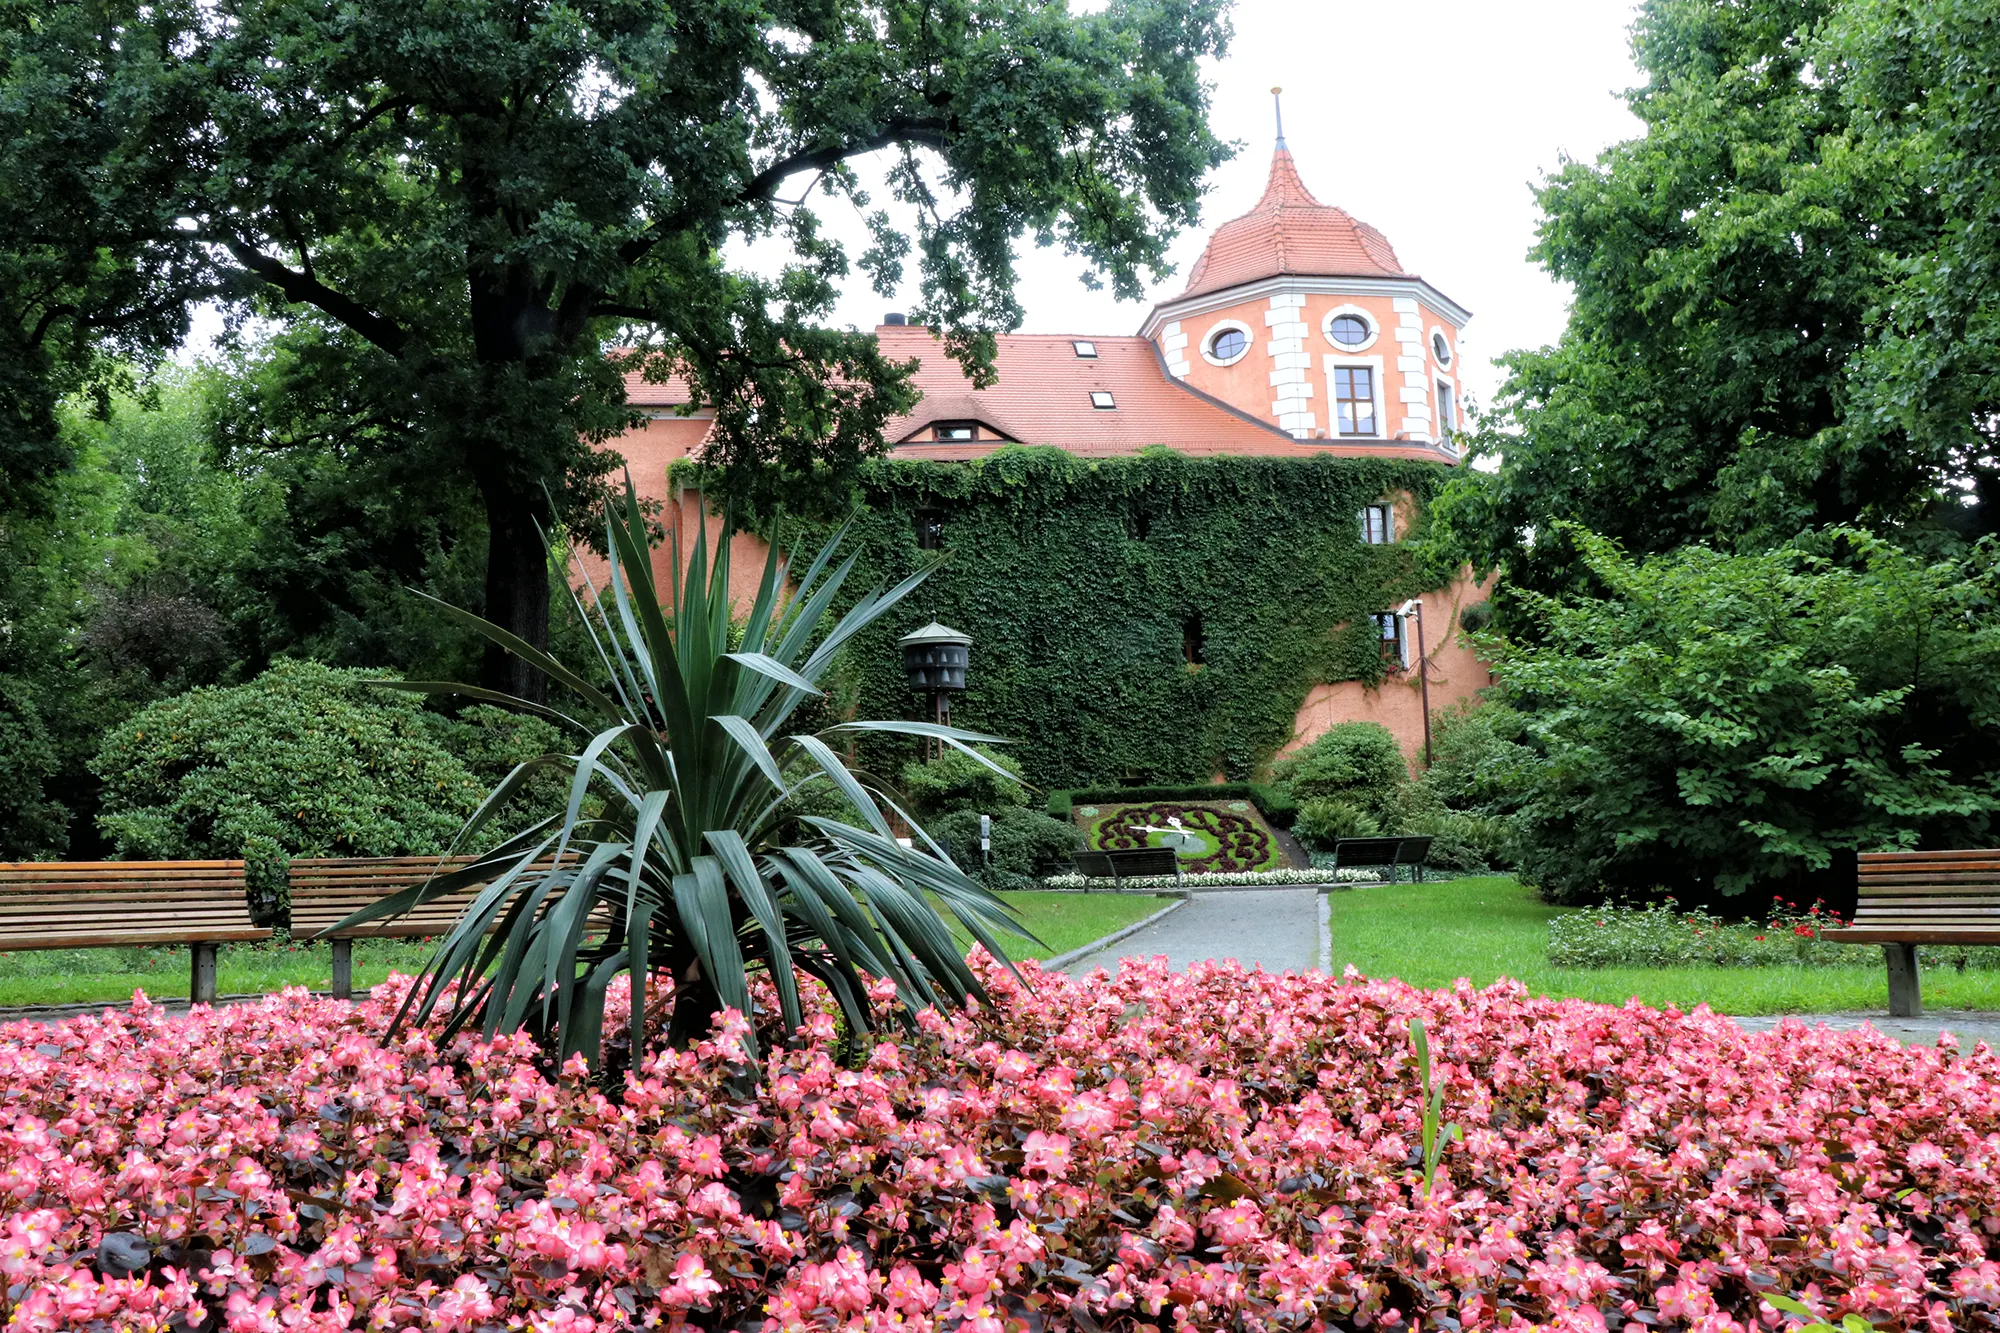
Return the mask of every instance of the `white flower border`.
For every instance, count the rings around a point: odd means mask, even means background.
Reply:
[[[1043,888],[1059,891],[1123,888],[1153,889],[1164,888],[1244,887],[1384,882],[1375,872],[1354,869],[1322,870],[1281,869],[1255,872],[1185,874],[1177,880],[1174,876],[1092,877],[1072,873],[1052,876],[1043,881]]]

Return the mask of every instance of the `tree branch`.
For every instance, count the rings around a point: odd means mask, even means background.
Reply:
[[[855,141],[798,152],[775,162],[753,177],[731,203],[769,202],[781,182],[799,171],[817,169],[822,171],[851,157],[895,145],[922,145],[940,149],[945,148],[950,121],[944,117],[901,117],[891,121],[876,133]],[[635,264],[657,244],[662,236],[656,227],[621,246],[620,259],[628,265]]]
[[[777,161],[751,179],[738,197],[738,202],[768,201],[785,178],[803,170],[828,168],[851,157],[894,145],[923,145],[941,149],[945,146],[948,120],[938,117],[894,119],[875,134],[851,143],[832,145],[797,153]]]
[[[220,242],[250,274],[275,287],[291,302],[315,306],[389,354],[400,357],[408,341],[408,333],[400,325],[320,282],[316,277],[288,268],[284,264],[233,238],[221,238]]]
[[[641,307],[601,302],[590,306],[588,313],[589,318],[616,317],[651,323],[660,322],[660,316]]]

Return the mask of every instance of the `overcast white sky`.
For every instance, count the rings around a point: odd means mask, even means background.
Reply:
[[[1340,206],[1387,234],[1404,265],[1474,312],[1465,343],[1467,384],[1477,402],[1486,402],[1499,379],[1489,359],[1505,350],[1553,341],[1565,320],[1566,292],[1526,258],[1538,218],[1530,187],[1564,155],[1589,160],[1607,145],[1641,132],[1618,94],[1640,82],[1627,48],[1633,5],[1627,0],[1429,0],[1425,3],[1358,4],[1347,0],[1238,0],[1231,53],[1213,69],[1215,131],[1243,148],[1209,183],[1202,226],[1181,236],[1172,249],[1177,273],[1135,304],[1083,288],[1076,260],[1030,247],[1021,265],[1026,332],[1136,333],[1151,302],[1178,294],[1210,228],[1249,209],[1262,192],[1274,139],[1270,87],[1283,86],[1287,140],[1307,185],[1322,202]],[[865,328],[911,300],[883,301],[857,275],[835,320]],[[834,209],[821,206],[832,229],[850,234]]]

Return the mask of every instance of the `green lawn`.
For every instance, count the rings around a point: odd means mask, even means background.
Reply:
[[[155,998],[185,998],[189,992],[189,963],[186,949],[152,948],[0,953],[0,1007],[104,1001],[123,1002],[138,988]],[[1023,940],[1010,940],[1014,957],[1043,959],[1075,948],[1160,909],[1166,900],[1150,896],[1037,892],[1002,895],[1047,947],[1038,947]],[[326,991],[331,981],[331,959],[328,945],[223,945],[218,954],[218,990],[223,994],[275,991],[294,984]],[[430,946],[419,941],[360,941],[355,947],[354,980],[358,991],[382,982],[392,969],[408,973],[418,971],[430,956]]]
[[[1502,976],[1518,979],[1536,993],[1618,1003],[1635,996],[1648,1005],[1689,1007],[1705,1002],[1718,1011],[1742,1015],[1887,1009],[1886,975],[1879,947],[1854,945],[1855,966],[1731,968],[1704,967],[1575,969],[1554,967],[1546,961],[1547,921],[1562,910],[1543,905],[1531,890],[1508,877],[1480,877],[1439,884],[1383,886],[1332,893],[1330,900],[1334,969],[1351,964],[1369,976],[1396,977],[1425,988],[1446,987],[1462,976],[1483,987]],[[2000,1009],[2000,971],[1964,971],[1932,966],[1922,973],[1925,1009]]]
[[[102,949],[0,953],[0,1006],[10,1006],[128,1000],[136,988],[155,998],[185,998],[189,993],[189,960],[186,948]],[[221,945],[218,961],[218,991],[224,994],[266,992],[300,984],[324,992],[331,984],[331,952],[326,945]],[[393,970],[416,972],[430,956],[430,946],[420,941],[357,941],[354,953],[354,980],[358,989],[378,984]]]
[[[1171,899],[1146,895],[1105,893],[1023,892],[998,895],[1016,910],[1029,930],[1039,937],[1044,947],[1021,940],[1009,953],[1016,958],[1042,960],[1073,950],[1162,909]]]

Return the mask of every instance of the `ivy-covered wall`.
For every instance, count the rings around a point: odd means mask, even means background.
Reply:
[[[1364,546],[1358,516],[1363,505],[1404,493],[1421,508],[1446,474],[1436,465],[1390,459],[1191,457],[1160,449],[1129,457],[1088,461],[1056,449],[1010,447],[971,463],[876,462],[864,474],[868,507],[851,522],[845,550],[858,556],[855,591],[902,577],[932,555],[917,546],[916,512],[942,515],[944,566],[881,628],[851,647],[844,667],[859,716],[918,716],[920,703],[904,684],[895,638],[934,618],[973,637],[969,690],[955,705],[954,722],[1012,739],[1030,781],[1045,788],[1114,784],[1127,777],[1172,783],[1255,776],[1287,739],[1308,689],[1322,682],[1381,679],[1382,665],[1376,627],[1367,617],[1443,581],[1426,576],[1409,545]],[[825,532],[785,523],[780,540],[812,549]],[[1186,664],[1184,638],[1198,620],[1203,666]]]

